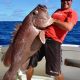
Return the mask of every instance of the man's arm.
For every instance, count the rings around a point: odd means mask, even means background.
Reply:
[[[71,31],[75,24],[71,22],[62,22],[58,20],[54,20],[54,23],[53,24],[64,30]]]
[[[74,11],[70,12],[69,13],[66,19],[68,19],[64,22],[63,22],[59,20],[55,19],[53,24],[64,30],[71,31],[73,27],[74,27],[78,20],[78,16],[76,12]]]

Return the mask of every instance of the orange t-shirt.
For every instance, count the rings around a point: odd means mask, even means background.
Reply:
[[[78,17],[75,11],[71,9],[67,10],[64,10],[58,9],[52,16],[53,19],[57,19],[63,22],[71,22],[75,24],[77,23],[78,19]],[[64,30],[58,27],[59,26],[54,26],[53,24],[49,26],[45,31],[46,38],[47,37],[52,38],[52,39],[61,43],[62,43],[64,39],[68,32],[67,30]]]

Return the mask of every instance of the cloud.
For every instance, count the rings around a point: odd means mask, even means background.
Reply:
[[[0,13],[0,21],[7,20],[8,19],[8,15],[6,14],[4,14]]]
[[[10,8],[12,5],[13,1],[11,0],[1,0],[0,3],[2,5],[6,8]]]
[[[47,4],[49,1],[50,3],[50,0],[45,0]]]
[[[4,0],[1,2],[7,5],[11,4],[12,1],[10,0]]]
[[[25,12],[25,10],[18,9],[9,14],[7,13],[0,13],[0,21],[3,20],[23,20],[26,15]]]
[[[4,14],[0,13],[0,17],[4,17],[8,15],[6,14]]]
[[[14,11],[13,11],[11,15],[9,15],[9,19],[12,20],[23,20],[26,15],[25,12],[25,10],[18,9]]]
[[[13,12],[11,16],[22,16],[26,13],[25,12],[24,10],[17,10],[13,11]]]

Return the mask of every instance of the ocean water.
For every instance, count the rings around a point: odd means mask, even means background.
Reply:
[[[21,21],[0,21],[0,45],[9,45],[11,42],[12,37],[13,39],[13,35],[12,34],[15,28],[15,25],[19,23],[21,23]],[[64,41],[64,44],[71,44],[80,45],[80,21],[78,21],[74,28],[73,27],[72,31],[69,32],[66,37]]]

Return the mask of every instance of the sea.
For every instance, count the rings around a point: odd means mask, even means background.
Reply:
[[[13,33],[17,24],[21,23],[23,21],[0,21],[0,45],[9,45],[10,44],[12,39],[13,39]],[[73,27],[72,31],[69,32],[66,37],[63,43],[63,44],[67,44],[80,45],[80,21],[78,21],[74,28]]]

